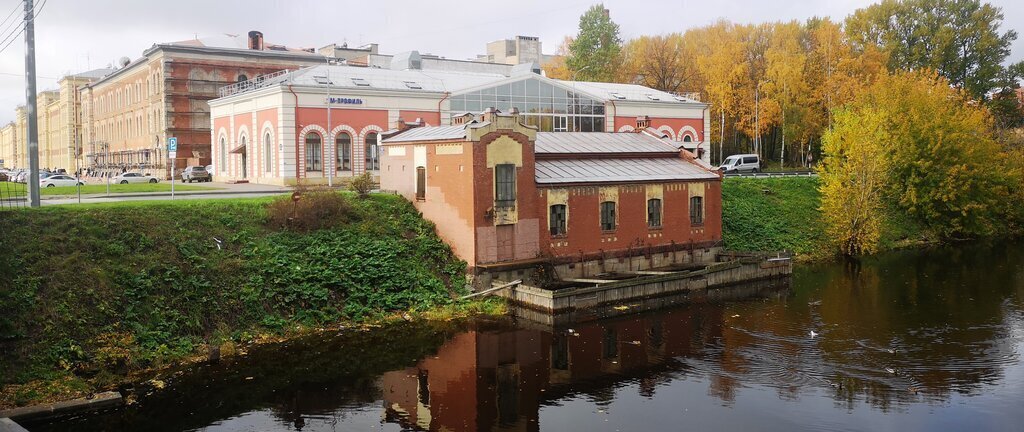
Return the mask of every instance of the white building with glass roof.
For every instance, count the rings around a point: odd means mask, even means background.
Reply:
[[[335,183],[369,171],[379,176],[381,133],[398,128],[401,122],[435,126],[453,125],[453,119],[493,107],[502,112],[518,110],[524,123],[535,127],[541,132],[634,132],[641,128],[670,140],[707,161],[709,144],[705,132],[710,129],[707,105],[690,96],[675,95],[638,85],[555,80],[545,77],[534,63],[508,67],[508,73],[448,67],[443,69],[428,69],[416,52],[395,55],[388,68],[324,65],[266,75],[220,89],[219,98],[210,101],[213,175],[220,180],[271,184]]]

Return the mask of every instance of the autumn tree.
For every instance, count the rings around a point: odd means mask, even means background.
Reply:
[[[869,229],[866,234],[851,229],[851,219],[862,220],[851,205],[876,209],[879,190],[885,204],[894,211],[907,215],[940,238],[966,238],[1002,232],[1021,214],[1013,201],[1021,197],[1020,186],[1024,181],[1019,163],[993,139],[990,116],[965,92],[950,86],[949,81],[932,71],[896,72],[881,78],[837,115],[832,130],[825,134],[825,159],[822,170],[823,209],[834,231],[845,234],[840,238],[864,239],[842,247],[843,253],[857,253],[871,250],[873,232]],[[879,188],[878,175],[871,175],[871,181],[863,180],[866,172],[876,174],[880,171],[864,169],[871,163],[878,163],[884,175],[883,186]],[[863,192],[855,189],[871,186],[871,199],[849,195]]]
[[[642,36],[626,43],[622,50],[620,72],[621,81],[638,84],[672,93],[696,90],[700,88],[699,75],[696,65],[692,60],[695,56],[683,35],[678,33],[668,35]]]
[[[871,253],[877,250],[885,216],[885,195],[888,172],[888,161],[884,154],[883,143],[889,140],[886,113],[867,104],[838,110],[835,116],[833,128],[826,132],[822,139],[824,158],[818,169],[820,179],[821,209],[828,236],[839,253],[850,256],[854,256]]]
[[[846,19],[846,31],[856,46],[862,49],[872,46],[882,47],[888,52],[890,70],[904,70],[933,69],[946,78],[954,85],[965,89],[977,99],[994,87],[1003,69],[1002,63],[1010,53],[1010,45],[1017,37],[1015,30],[999,31],[1003,18],[1001,9],[979,0],[885,0],[880,3],[858,10]]]
[[[566,58],[566,66],[575,74],[577,79],[593,81],[612,82],[617,78],[617,69],[622,43],[619,33],[619,26],[611,20],[609,12],[603,5],[599,4],[591,7],[580,17],[579,32],[569,45],[569,52]]]
[[[547,77],[554,79],[567,80],[571,78],[571,72],[566,64],[566,59],[569,52],[569,47],[574,39],[567,35],[559,46],[553,59],[549,62],[543,65],[543,69]]]

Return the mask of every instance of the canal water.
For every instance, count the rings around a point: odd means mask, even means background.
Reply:
[[[555,328],[515,318],[454,324],[413,323],[368,331],[356,329],[258,349],[231,361],[197,367],[166,379],[167,385],[132,407],[48,425],[36,425],[30,430],[261,431],[362,431],[377,430],[496,431],[500,430],[553,431],[798,430],[863,431],[1023,431],[1024,419],[1024,244],[995,244],[885,254],[859,262],[797,267],[790,286],[742,300],[688,305],[609,318],[594,318]]]

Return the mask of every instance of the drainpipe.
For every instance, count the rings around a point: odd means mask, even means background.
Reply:
[[[296,142],[295,140],[295,155],[296,185],[297,187],[299,180],[300,176],[299,151],[299,143],[298,130],[295,133]],[[289,84],[288,87],[289,92],[291,92],[295,99],[294,116],[294,120],[296,128],[298,125],[298,113],[297,111],[299,102],[297,94],[294,92],[292,84]]]
[[[446,100],[450,95],[450,92],[445,92],[444,96],[438,101],[438,106],[437,110],[439,115],[439,122],[438,126],[440,126],[442,121],[441,118],[442,118],[442,114],[441,105],[445,99]]]
[[[608,101],[613,109],[612,117],[611,118],[613,123],[614,123],[617,113],[617,107],[615,106],[615,102],[611,100]],[[612,132],[616,131],[618,127],[618,125],[613,125]],[[607,123],[606,121],[606,125],[607,127]]]

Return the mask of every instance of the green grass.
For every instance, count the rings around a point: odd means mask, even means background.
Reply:
[[[0,386],[26,389],[41,381],[92,382],[92,377],[118,375],[169,364],[202,351],[204,346],[229,341],[244,342],[258,335],[342,321],[358,321],[399,310],[426,310],[451,303],[450,296],[465,291],[465,263],[457,259],[410,203],[398,196],[378,195],[359,200],[346,195],[349,209],[343,224],[302,234],[269,226],[268,203],[288,196],[204,201],[158,201],[57,206],[5,211],[0,220],[0,322]],[[21,392],[0,390],[0,406],[34,400]],[[38,394],[57,394],[55,388]]]
[[[137,184],[111,184],[109,188],[110,194],[123,193],[169,192],[172,186],[168,183],[139,183]],[[45,187],[40,189],[40,195],[49,196],[78,195],[78,188],[74,186],[64,186],[60,187]],[[6,194],[10,196],[26,196],[26,184],[8,182],[0,187],[0,194]],[[86,184],[81,187],[81,194],[105,194],[107,190],[107,184]],[[220,188],[206,186],[201,186],[185,184],[175,184],[174,191],[215,190]]]
[[[818,179],[813,177],[789,177],[785,178],[724,178],[723,183],[723,238],[728,248],[735,250],[768,251],[785,250],[800,254],[810,254],[818,252],[824,238],[824,228],[820,213],[820,195],[818,191]]]
[[[723,237],[727,248],[734,250],[769,251],[784,250],[815,258],[833,257],[834,252],[826,236],[820,208],[819,180],[815,177],[784,177],[780,178],[725,178],[723,185]],[[889,211],[882,226],[881,250],[897,249],[907,245],[930,241],[930,236],[908,216]]]

